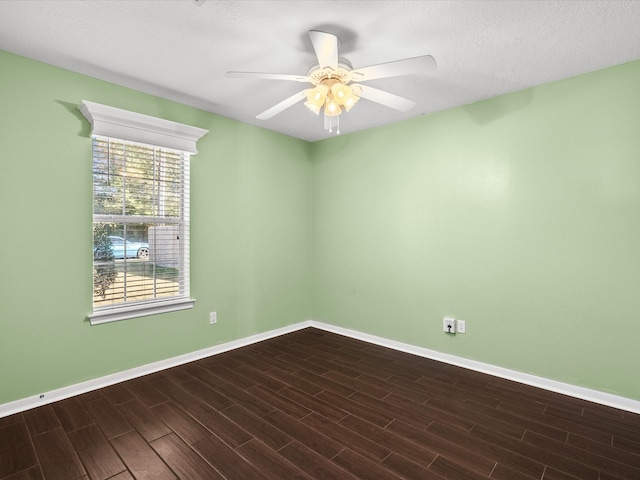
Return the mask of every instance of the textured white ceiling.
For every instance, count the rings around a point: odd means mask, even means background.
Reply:
[[[341,40],[339,54],[349,59],[355,68],[426,54],[434,55],[439,67],[435,73],[372,81],[367,84],[412,99],[418,106],[404,114],[363,99],[341,118],[341,131],[348,133],[450,108],[640,58],[640,1],[503,1],[316,1],[126,0],[94,1],[0,0],[0,49],[99,78],[312,142],[328,137],[322,117],[314,115],[299,103],[268,121],[258,120],[254,116],[305,87],[302,83],[284,81],[224,78],[228,70],[305,74],[315,58],[308,33],[312,28],[336,34]]]

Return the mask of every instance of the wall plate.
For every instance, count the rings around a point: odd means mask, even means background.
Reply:
[[[443,322],[443,331],[451,334],[455,334],[456,330],[456,323],[454,318],[450,317],[444,317]]]

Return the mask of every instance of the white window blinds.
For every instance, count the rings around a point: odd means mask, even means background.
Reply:
[[[189,153],[103,137],[93,136],[93,187],[94,209],[93,221],[94,241],[94,314],[118,306],[137,306],[189,298]]]

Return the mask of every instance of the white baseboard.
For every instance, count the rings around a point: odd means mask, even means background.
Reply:
[[[126,370],[44,393],[40,395],[29,397],[0,405],[0,418],[68,398],[94,390],[177,366],[245,346],[299,330],[310,326],[312,322],[308,321],[270,331],[254,335],[241,339],[232,341],[212,347]]]
[[[41,394],[0,405],[0,418],[118,383],[235,349],[302,329],[312,327],[404,352],[443,362],[506,379],[627,411],[640,414],[640,401],[560,382],[435,351],[316,321],[310,320],[296,324],[232,341],[223,344],[156,362],[72,385]]]
[[[484,363],[475,361],[396,341],[316,321],[311,321],[310,326],[385,347],[454,365],[547,390],[623,410],[640,414],[640,401],[635,400],[587,388],[569,384]]]

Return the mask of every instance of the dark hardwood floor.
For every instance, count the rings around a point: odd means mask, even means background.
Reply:
[[[267,479],[405,479],[600,480],[640,479],[640,416],[530,387],[310,328],[209,358],[0,419],[0,480],[148,479],[219,479],[238,480]]]

